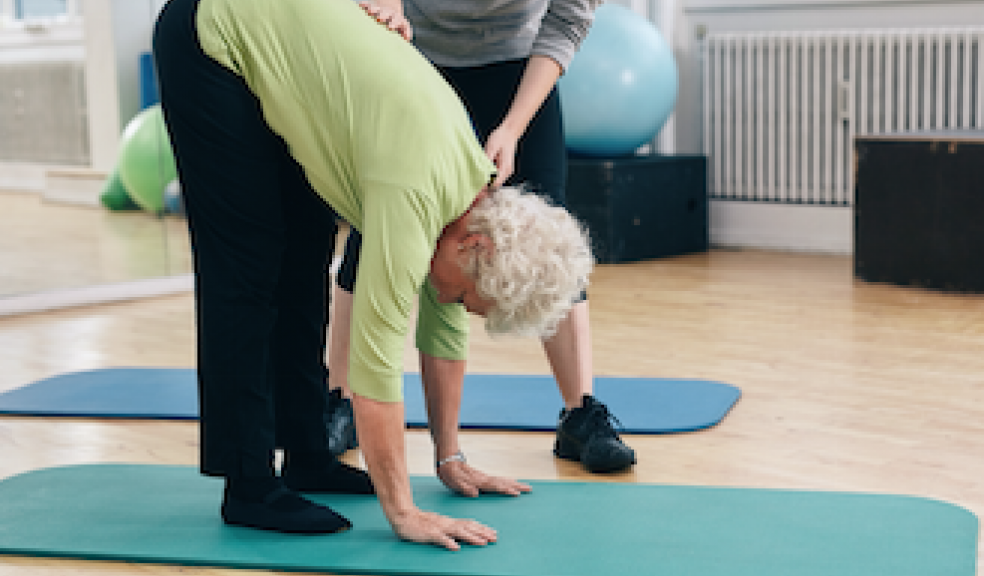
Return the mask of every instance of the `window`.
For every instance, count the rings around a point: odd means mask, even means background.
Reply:
[[[69,9],[68,0],[14,0],[14,20],[25,20],[48,19],[68,15]]]

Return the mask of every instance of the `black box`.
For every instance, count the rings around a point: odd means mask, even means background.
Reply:
[[[868,281],[920,286],[948,291],[980,292],[984,290],[984,131],[946,131],[857,138],[855,142],[856,164],[854,269],[858,278]]]
[[[708,215],[706,161],[705,156],[687,156],[648,155],[614,158],[570,158],[568,168],[567,201],[570,211],[588,226],[592,236],[596,259],[601,263],[617,263],[706,251],[708,247]]]

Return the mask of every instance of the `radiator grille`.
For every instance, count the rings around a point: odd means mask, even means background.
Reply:
[[[850,206],[853,199],[853,138],[858,135],[937,130],[984,128],[984,78],[981,72],[984,29],[928,29],[750,34],[716,34],[707,36],[704,54],[704,147],[709,159],[709,194],[716,199]]]
[[[83,166],[90,162],[85,96],[84,65],[80,62],[19,62],[0,64],[0,161],[20,161]]]

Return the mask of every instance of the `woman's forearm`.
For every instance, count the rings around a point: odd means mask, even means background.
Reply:
[[[459,415],[466,362],[462,360],[448,360],[422,353],[420,357],[422,381],[423,381],[429,427],[435,450],[435,461],[439,461],[459,451],[458,436]]]
[[[384,402],[371,399],[357,394],[353,394],[353,406],[360,447],[380,503],[387,518],[393,523],[401,515],[415,510],[406,463],[404,434],[405,430],[404,407],[402,402]]]

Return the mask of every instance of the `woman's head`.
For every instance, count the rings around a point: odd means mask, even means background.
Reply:
[[[594,262],[587,232],[565,209],[551,205],[541,197],[517,188],[506,187],[480,197],[460,223],[464,229],[464,236],[458,240],[458,261],[466,278],[475,282],[469,309],[486,317],[486,329],[491,333],[509,333],[550,337],[558,324],[587,285]],[[466,289],[463,294],[468,305],[469,294]]]

